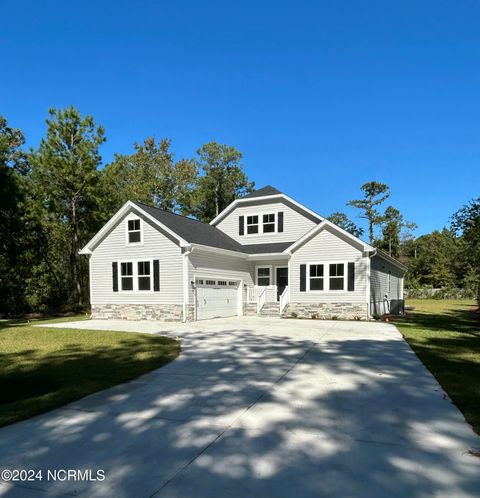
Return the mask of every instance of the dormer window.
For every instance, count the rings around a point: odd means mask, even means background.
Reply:
[[[258,215],[254,215],[252,216],[247,216],[247,234],[258,234],[259,230],[259,219]]]
[[[263,217],[263,233],[271,233],[275,232],[275,226],[276,224],[275,219],[275,215],[274,213],[272,214],[264,214]]]
[[[265,212],[260,211],[259,213],[250,215],[240,215],[238,218],[239,225],[238,232],[239,236],[256,236],[280,233],[284,231],[284,215],[283,211]]]
[[[127,244],[140,244],[142,243],[141,220],[137,218],[138,219],[131,219],[127,220]]]

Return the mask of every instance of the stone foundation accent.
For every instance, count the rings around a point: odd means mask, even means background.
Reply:
[[[364,320],[368,319],[368,308],[366,303],[354,303],[335,302],[331,303],[289,303],[283,315],[286,317],[311,318],[321,319],[360,320]]]
[[[187,321],[194,321],[195,317],[195,306],[193,305],[188,305],[187,308]]]
[[[244,309],[243,307],[244,316],[256,316],[257,314],[257,304],[255,303],[244,303]]]
[[[183,306],[172,304],[104,304],[100,305],[92,305],[92,319],[111,319],[134,320],[149,320],[172,321],[182,321]]]

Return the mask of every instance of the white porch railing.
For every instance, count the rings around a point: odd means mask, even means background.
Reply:
[[[266,288],[260,288],[258,296],[257,307],[257,313],[261,313],[260,312],[265,304],[266,300],[267,290]]]
[[[289,302],[289,297],[288,286],[286,286],[283,292],[280,296],[279,301],[279,312],[281,316],[282,314]]]
[[[257,303],[259,296],[261,292],[265,291],[266,295],[265,298],[267,302],[277,302],[277,286],[272,285],[270,286],[255,286],[247,287],[246,296],[247,303]]]

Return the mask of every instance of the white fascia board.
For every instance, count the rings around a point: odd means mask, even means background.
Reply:
[[[295,251],[298,247],[314,236],[326,227],[329,227],[345,236],[354,242],[362,246],[365,251],[373,251],[374,248],[360,239],[351,234],[345,230],[332,223],[328,220],[324,219],[323,221],[313,228],[298,240],[284,251],[284,254],[290,254]]]
[[[306,212],[315,217],[320,221],[324,221],[324,218],[295,200],[284,194],[275,194],[273,195],[250,198],[241,198],[234,201],[228,206],[217,216],[210,222],[211,225],[215,225],[232,210],[236,206],[241,203],[249,202],[253,202],[257,200],[267,200],[284,199],[295,205]]]
[[[409,269],[399,261],[393,257],[383,252],[384,251],[375,250],[375,254],[374,253],[371,257],[375,256],[375,255],[384,259],[386,261],[392,264],[401,270],[406,272]]]
[[[283,258],[289,255],[284,252],[278,252],[276,253],[261,253],[249,254],[247,258],[247,260],[268,260],[274,258]]]
[[[92,247],[114,226],[120,221],[122,217],[132,210],[139,212],[155,226],[160,228],[169,234],[178,241],[181,247],[186,247],[190,244],[181,237],[131,201],[127,201],[115,214],[89,242],[81,249],[80,254],[92,254]]]
[[[192,244],[192,247],[196,248],[198,250],[208,252],[212,252],[212,253],[228,255],[241,258],[243,259],[247,259],[247,254],[240,252],[208,246],[201,244]]]

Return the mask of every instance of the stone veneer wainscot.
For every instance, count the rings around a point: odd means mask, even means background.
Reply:
[[[368,319],[368,308],[366,303],[334,303],[290,303],[284,313],[284,316],[288,317],[311,318],[315,315],[322,319],[330,319],[335,318],[348,320],[359,319],[365,320]]]
[[[107,304],[97,305],[92,305],[92,318],[97,319],[113,319],[136,320],[150,320],[173,321],[182,321],[183,306],[172,304]]]

